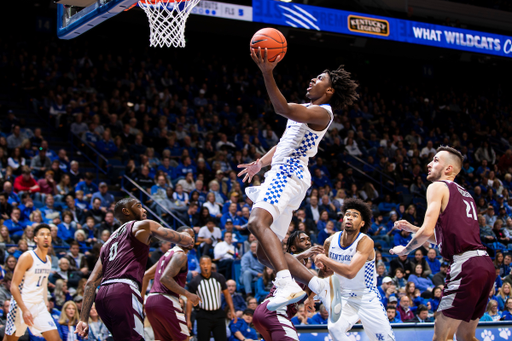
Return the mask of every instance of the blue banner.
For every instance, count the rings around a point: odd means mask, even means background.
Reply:
[[[314,30],[361,36],[445,48],[495,55],[505,57],[512,57],[512,37],[508,36],[431,24],[393,18],[383,17],[334,9],[270,0],[253,0],[253,21],[262,23]]]
[[[433,323],[426,323],[422,324],[406,324],[392,325],[396,341],[431,341],[434,333]],[[479,340],[484,341],[508,341],[512,340],[512,324],[505,322],[493,322],[489,323],[480,323],[477,328],[475,337]],[[312,326],[297,326],[300,341],[333,341],[327,331],[327,327],[318,325]],[[348,339],[352,341],[370,341],[366,334],[362,329],[362,325],[355,325],[353,329],[347,334]]]

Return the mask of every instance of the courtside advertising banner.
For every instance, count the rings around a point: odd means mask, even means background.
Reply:
[[[323,31],[381,39],[445,48],[454,49],[477,53],[481,53],[505,57],[512,57],[512,37],[502,35],[431,24],[346,11],[314,6],[270,0],[253,0],[253,21],[264,23],[318,31]]]

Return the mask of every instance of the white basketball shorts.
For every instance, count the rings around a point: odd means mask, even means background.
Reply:
[[[26,303],[25,304],[32,315],[34,322],[32,327],[29,327],[24,322],[22,313],[14,299],[12,299],[6,321],[5,333],[8,335],[15,335],[16,337],[20,337],[24,335],[27,328],[27,326],[34,336],[42,336],[42,333],[50,330],[57,329],[57,327],[52,317],[48,311],[45,302],[43,301],[34,304]]]
[[[293,212],[299,208],[309,187],[308,182],[299,179],[295,176],[290,177],[276,167],[277,171],[272,169],[265,174],[265,182],[259,186],[255,186],[246,188],[246,194],[254,203],[253,207],[263,208],[271,214],[273,218],[271,229],[277,236],[282,241],[286,235],[288,227],[292,218]]]

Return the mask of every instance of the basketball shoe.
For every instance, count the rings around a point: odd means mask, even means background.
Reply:
[[[339,280],[337,276],[332,275],[332,276],[318,280],[322,282],[322,288],[317,295],[316,298],[320,299],[329,313],[329,317],[332,323],[336,323],[341,316],[342,306],[342,302],[340,290],[340,284]]]
[[[266,308],[270,311],[275,311],[280,308],[299,301],[306,295],[306,292],[290,277],[284,279],[276,280],[272,283],[276,286],[276,290],[274,291],[274,295],[269,301]]]

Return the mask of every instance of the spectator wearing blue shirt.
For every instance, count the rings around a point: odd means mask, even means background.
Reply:
[[[441,265],[440,261],[436,258],[437,254],[436,250],[432,248],[428,250],[426,261],[430,268],[432,276],[439,272],[440,270]]]
[[[312,324],[327,324],[329,315],[328,312],[323,304],[321,304],[319,308],[319,312],[318,312],[311,318],[312,322]]]
[[[74,240],[74,236],[76,231],[76,226],[77,228],[76,222],[73,221],[73,216],[71,212],[66,210],[63,214],[63,222],[58,225],[57,224],[58,230],[57,236],[63,240],[64,241],[69,242]],[[86,225],[87,224],[89,223],[89,219],[91,219],[94,224],[94,220],[92,217],[88,217],[86,221]]]
[[[394,235],[394,246],[403,245],[401,246],[406,246],[412,238],[410,234],[410,232],[403,230]]]
[[[314,176],[312,177],[313,187],[318,188],[328,186],[333,187],[331,181],[327,176],[323,175],[321,169],[317,168],[315,170]]]
[[[164,157],[161,164],[158,166],[157,171],[162,171],[166,174],[168,179],[171,181],[175,178],[175,170],[170,164],[170,158],[166,157]]]
[[[429,278],[425,278],[421,276],[423,276],[423,266],[420,264],[416,264],[414,268],[414,273],[409,276],[408,281],[414,283],[416,288],[418,288],[422,293],[427,290],[433,288],[434,286],[432,282]]]
[[[235,246],[238,249],[245,240],[242,236],[238,230],[234,229],[232,220],[231,219],[227,219],[224,230],[222,230],[222,237],[224,240],[224,234],[228,232],[232,234],[232,242]]]
[[[506,255],[505,255],[503,263],[500,267],[500,274],[502,277],[506,277],[507,276],[511,273],[512,267],[511,262],[512,264],[512,255],[508,254]]]
[[[229,218],[233,223],[235,229],[240,229],[243,224],[241,218],[238,214],[237,209],[237,204],[235,203],[231,203],[228,208],[228,212],[222,215],[220,223],[220,228],[223,229],[225,228],[225,224]]]
[[[50,223],[56,218],[62,219],[60,210],[56,207],[54,205],[54,199],[53,195],[49,194],[48,194],[45,199],[45,206],[40,209],[42,215],[45,222]]]
[[[395,210],[397,208],[397,204],[392,202],[391,201],[391,196],[388,194],[387,194],[382,202],[378,205],[378,209],[382,214],[386,214],[390,212]]]
[[[512,298],[508,298],[505,303],[505,308],[503,312],[503,320],[510,321],[512,321]]]
[[[512,293],[512,287],[510,283],[506,282],[504,282],[500,288],[499,288],[497,296],[498,308],[502,312],[505,308],[505,302],[511,297]]]
[[[21,201],[18,195],[13,191],[13,187],[11,182],[7,181],[3,183],[3,190],[8,196],[8,203],[14,206],[17,206],[21,204]]]
[[[382,304],[385,308],[387,306],[387,302],[388,300],[386,294],[386,292],[391,285],[394,285],[392,278],[388,276],[385,276],[382,281],[382,285],[378,287],[378,290],[380,294]]]
[[[243,283],[246,295],[252,295],[252,282],[254,281],[263,275],[264,266],[258,260],[256,254],[258,243],[257,241],[253,241],[250,245],[250,252],[246,252],[243,256],[241,260],[241,267],[240,282]]]
[[[224,214],[228,212],[229,210],[230,205],[233,203],[237,205],[236,208],[236,212],[240,212],[242,208],[242,206],[239,201],[239,194],[236,192],[232,192],[228,201],[225,202],[223,207],[222,209],[222,213]]]
[[[307,325],[314,324],[311,318],[308,317],[303,304],[300,304],[297,309],[297,313],[291,320],[294,326],[295,325]]]
[[[242,314],[242,318],[238,318],[237,322],[235,324],[233,319],[229,327],[231,332],[231,336],[229,337],[228,341],[236,341],[249,339],[252,340],[259,340],[257,335],[256,330],[250,327],[253,319],[254,310],[250,309],[245,309]]]
[[[189,172],[193,174],[194,180],[197,176],[197,168],[193,165],[190,157],[188,156],[187,156],[183,158],[182,163],[181,163],[176,167],[175,172],[175,180],[178,180],[186,177],[187,173],[189,173]]]
[[[316,169],[320,169],[322,177],[323,176],[325,176],[329,178],[330,179],[331,178],[330,173],[328,169],[323,163],[323,159],[319,157],[317,158],[316,159],[316,164],[310,167],[310,172],[315,175]]]
[[[90,201],[91,208],[93,203],[96,198],[99,198],[101,201],[100,207],[103,207],[107,209],[115,202],[115,198],[112,194],[108,193],[108,186],[105,182],[101,182],[98,187],[99,187],[99,191],[94,193],[91,198],[91,203]]]
[[[383,215],[379,214],[375,219],[375,220],[368,231],[368,233],[374,241],[375,240],[383,240],[389,243],[390,242],[392,238],[387,234],[388,230],[388,229],[385,223],[384,225],[383,219]]]
[[[434,296],[429,300],[430,302],[432,311],[435,312],[436,312],[439,306],[442,295],[442,291],[441,287],[435,287],[432,292],[432,296]]]
[[[4,225],[8,228],[11,238],[16,241],[23,235],[26,224],[25,222],[21,221],[21,212],[19,208],[13,208],[12,213],[11,211],[10,219],[6,219],[3,224]]]
[[[25,221],[26,221],[30,220],[30,216],[35,210],[33,201],[29,193],[23,193],[21,197],[22,202],[19,206],[18,208],[20,209],[21,213],[21,219]]]
[[[233,279],[228,279],[226,282],[227,289],[231,296],[233,304],[235,311],[243,311],[247,308],[247,304],[243,297],[240,293],[236,292],[237,286],[236,281],[232,280]],[[227,305],[226,298],[225,300],[224,294],[221,294],[221,308],[224,309]]]
[[[493,322],[500,321],[503,315],[503,313],[502,312],[498,310],[498,304],[496,300],[492,299],[490,299],[487,305],[487,307],[486,311],[480,320],[480,321]]]
[[[75,187],[75,191],[82,191],[86,200],[90,200],[93,194],[98,191],[98,187],[97,185],[93,183],[94,176],[92,173],[88,172],[85,175],[84,180],[77,183]]]
[[[111,137],[110,132],[109,130],[105,130],[103,133],[103,138],[98,141],[96,145],[96,149],[104,156],[107,158],[111,158],[111,157],[115,156],[118,151],[118,148]]]

